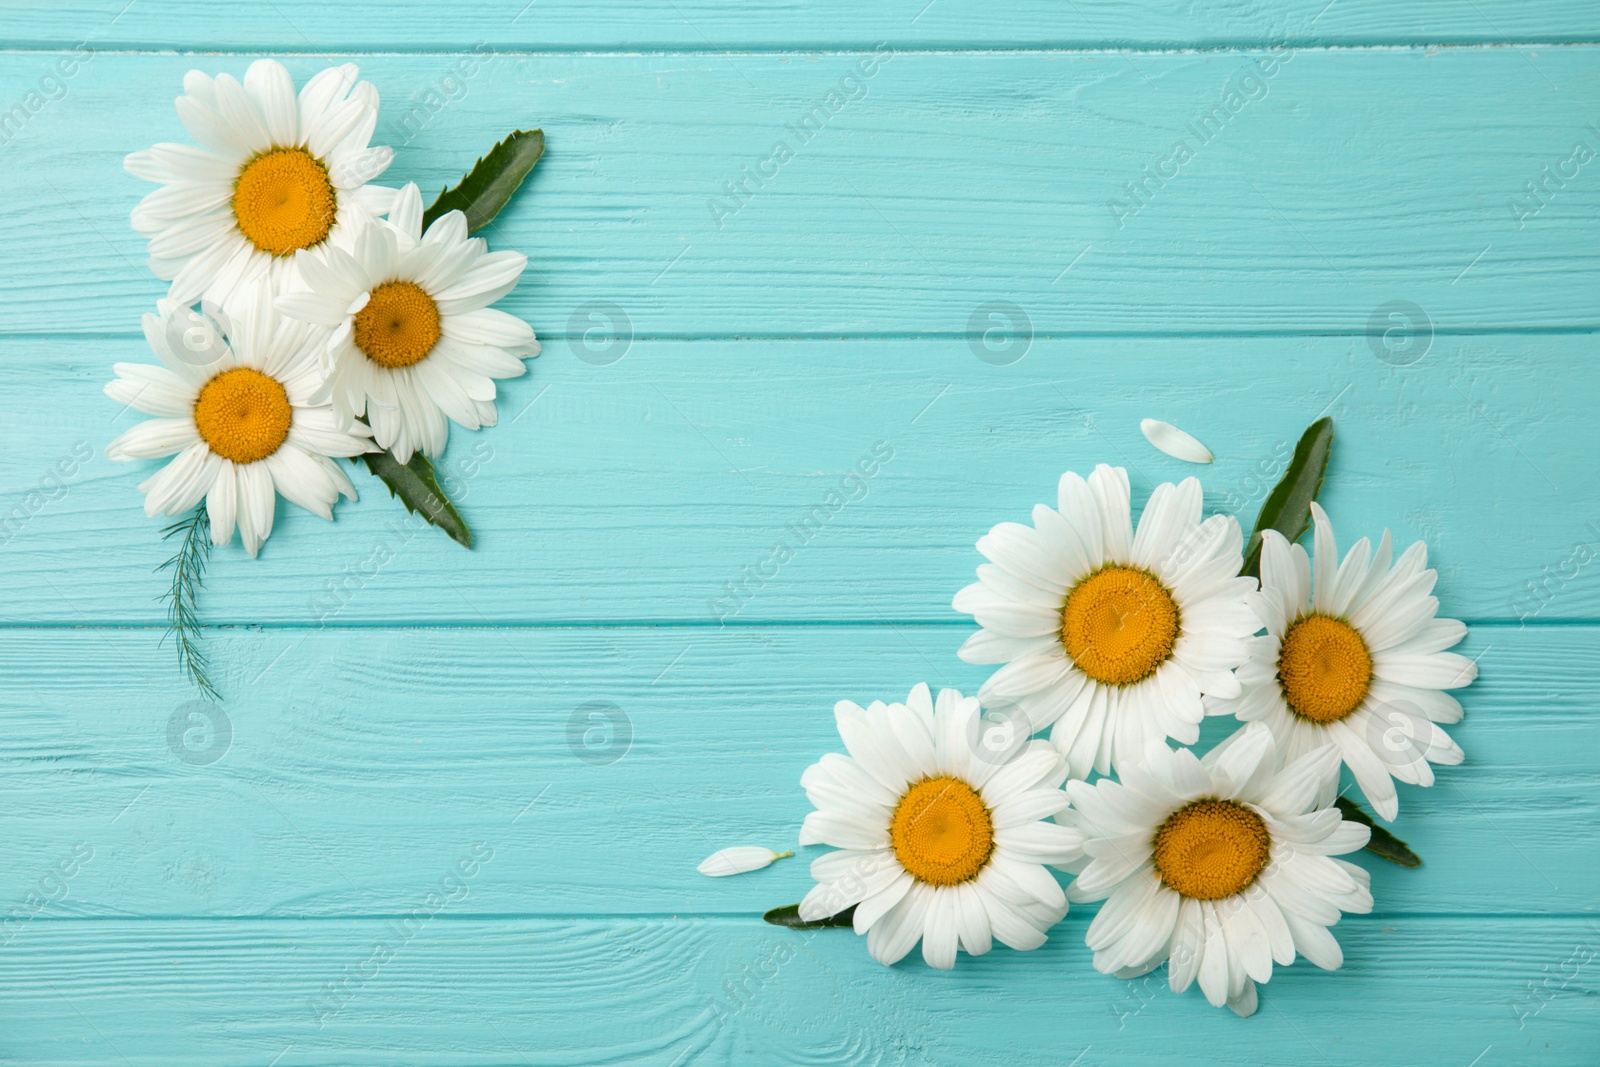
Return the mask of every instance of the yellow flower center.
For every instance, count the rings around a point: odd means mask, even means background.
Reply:
[[[1320,723],[1330,723],[1343,719],[1360,706],[1368,691],[1373,676],[1371,656],[1360,634],[1346,622],[1328,616],[1312,614],[1302,617],[1291,625],[1282,641],[1278,665],[1279,682],[1291,711],[1303,718]]]
[[[260,250],[276,256],[286,256],[324,241],[332,228],[337,214],[336,194],[324,164],[303,148],[275,148],[260,154],[246,164],[235,183],[232,206],[240,231]]]
[[[254,463],[275,453],[288,437],[292,419],[292,412],[284,387],[274,379],[254,369],[236,368],[219,374],[202,387],[194,406],[193,418],[200,435],[214,453],[236,463]]]
[[[407,367],[418,363],[428,355],[441,336],[440,315],[436,304],[424,290],[411,281],[390,281],[373,288],[367,305],[355,316],[353,327],[354,340],[358,348],[375,363],[390,369]]]
[[[991,814],[978,793],[962,780],[947,776],[924,779],[909,788],[898,804],[891,820],[890,837],[897,858],[908,873],[921,882],[944,886],[954,885],[973,879],[987,863],[995,847]]]
[[[1109,565],[1083,579],[1069,593],[1062,611],[1061,641],[1076,666],[1094,680],[1111,685],[1127,685],[1147,678],[1171,656],[1179,631],[1179,609],[1171,593],[1149,572],[1134,567]]]
[[[1252,809],[1232,801],[1205,799],[1194,802],[1171,814],[1156,833],[1153,860],[1164,884],[1183,896],[1201,900],[1215,900],[1236,894],[1248,889],[1269,861],[1271,840],[1263,820]]]

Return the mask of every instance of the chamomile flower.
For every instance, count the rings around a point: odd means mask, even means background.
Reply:
[[[149,238],[150,267],[158,277],[171,282],[169,298],[187,306],[203,298],[220,307],[239,289],[268,274],[281,289],[292,269],[294,252],[348,240],[352,229],[391,208],[395,190],[367,184],[390,165],[392,148],[368,146],[378,116],[378,94],[373,84],[357,81],[358,68],[350,63],[318,72],[296,95],[288,70],[274,59],[252,62],[242,82],[225,73],[214,77],[190,70],[176,104],[179,118],[199,146],[165,143],[129,155],[124,164],[131,174],[164,186],[146,196],[132,212],[133,229]]]
[[[1287,967],[1299,954],[1325,970],[1342,965],[1342,950],[1328,929],[1344,912],[1365,913],[1372,909],[1368,872],[1335,856],[1363,848],[1371,833],[1365,825],[1344,821],[1334,803],[1339,769],[1338,750],[1328,744],[1280,768],[1270,730],[1250,723],[1199,759],[1189,750],[1152,749],[1144,762],[1120,766],[1120,781],[1068,782],[1072,808],[1057,819],[1083,834],[1085,845],[1066,867],[1079,873],[1066,892],[1072,901],[1106,900],[1085,933],[1097,970],[1123,978],[1137,977],[1169,960],[1168,982],[1179,993],[1197,979],[1209,1002],[1247,1016],[1257,1009],[1256,983],[1269,981],[1274,963]]]
[[[925,962],[945,970],[954,966],[958,946],[972,956],[989,952],[993,939],[1020,951],[1039,947],[1067,909],[1063,890],[1044,865],[1064,862],[1083,844],[1078,832],[1045,820],[1066,806],[1064,761],[1048,743],[1035,742],[1000,759],[981,743],[979,702],[947,688],[934,700],[925,683],[913,689],[904,704],[874,702],[868,709],[842,700],[834,711],[849,756],[828,753],[800,779],[817,810],[806,816],[800,835],[801,844],[828,844],[839,849],[815,859],[810,871],[818,883],[800,904],[800,918],[811,922],[854,906],[854,930],[867,936],[868,952],[886,966],[901,960],[921,939]]]
[[[978,581],[955,595],[954,609],[972,614],[982,629],[967,640],[958,653],[966,662],[1004,664],[982,686],[978,696],[985,706],[1013,705],[1026,713],[1035,732],[1054,724],[1049,738],[1068,759],[1073,778],[1086,778],[1091,769],[1103,774],[1171,737],[1186,745],[1196,742],[1206,696],[1236,696],[1240,689],[1232,671],[1247,658],[1246,638],[1260,627],[1244,598],[1255,581],[1240,577],[1242,536],[1234,517],[1215,515],[1202,520],[1202,490],[1196,478],[1156,486],[1134,531],[1127,474],[1123,469],[1100,465],[1086,479],[1070,471],[1060,479],[1058,509],[1036,505],[1032,527],[1014,523],[997,524],[976,546],[991,562],[978,568]]]
[[[489,306],[516,286],[527,259],[515,251],[488,252],[484,240],[468,237],[465,216],[457,210],[445,214],[422,232],[423,209],[416,185],[403,187],[388,219],[362,230],[350,252],[336,246],[297,255],[301,279],[310,291],[285,293],[278,302],[285,314],[334,329],[329,343],[331,399],[343,423],[364,415],[378,444],[406,463],[415,450],[435,456],[445,448],[449,420],[472,430],[497,423],[495,380],[524,374],[523,360],[540,352],[533,330],[520,319]]]
[[[112,461],[176,457],[142,484],[146,515],[178,515],[205,501],[214,544],[228,544],[237,525],[244,548],[254,557],[273,527],[276,493],[327,520],[340,493],[354,500],[355,489],[333,460],[369,452],[371,445],[364,426],[340,429],[329,406],[314,401],[323,381],[319,358],[324,336],[317,328],[281,318],[273,307],[270,283],[262,278],[250,295],[241,294],[233,304],[240,315],[225,328],[170,300],[161,301],[158,313],[143,316],[144,334],[162,366],[119,363],[105,393],[113,399],[154,417],[130,429],[109,444],[105,453]]]
[[[1391,566],[1391,541],[1385,530],[1375,554],[1363,538],[1340,561],[1332,525],[1323,509],[1313,502],[1313,556],[1269,529],[1265,534],[1261,562],[1261,589],[1249,599],[1267,633],[1251,640],[1249,662],[1237,671],[1242,690],[1235,698],[1214,700],[1211,709],[1267,724],[1288,759],[1328,742],[1336,745],[1360,788],[1382,818],[1393,821],[1399,810],[1394,780],[1427,787],[1435,780],[1431,764],[1454,765],[1464,759],[1462,751],[1437,724],[1460,721],[1462,706],[1445,691],[1468,685],[1478,674],[1474,660],[1446,650],[1462,640],[1467,628],[1458,620],[1437,618],[1438,600],[1431,595],[1437,573],[1427,567],[1426,545],[1417,541]]]

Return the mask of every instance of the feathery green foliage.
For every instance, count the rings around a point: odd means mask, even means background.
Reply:
[[[172,524],[163,531],[163,541],[181,535],[182,539],[177,552],[158,567],[157,571],[172,569],[172,590],[159,598],[167,602],[169,635],[174,638],[180,667],[207,698],[219,702],[222,698],[210,681],[208,663],[200,646],[202,637],[197,608],[197,596],[202,585],[211,547],[209,517],[203,501],[190,516]]]

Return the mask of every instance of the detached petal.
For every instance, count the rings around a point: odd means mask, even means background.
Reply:
[[[697,872],[710,877],[721,877],[745,873],[761,869],[769,865],[777,859],[792,856],[793,852],[776,853],[767,848],[758,846],[735,846],[716,851],[698,865]]]
[[[1212,452],[1193,436],[1169,423],[1149,418],[1141,420],[1140,429],[1148,441],[1159,450],[1172,457],[1187,462],[1199,464],[1210,464],[1214,458]]]

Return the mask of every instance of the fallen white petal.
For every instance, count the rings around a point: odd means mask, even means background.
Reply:
[[[767,848],[756,846],[739,846],[719,850],[700,863],[696,870],[701,874],[712,877],[720,877],[744,873],[764,868],[778,859],[791,856],[794,852],[775,853]]]
[[[1187,462],[1203,464],[1212,462],[1214,457],[1210,450],[1190,434],[1168,423],[1152,419],[1143,419],[1140,424],[1141,431],[1151,444],[1168,455]]]

